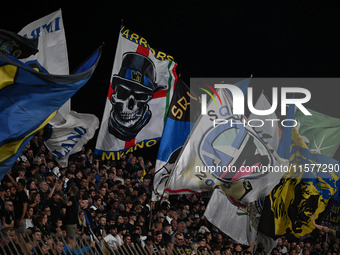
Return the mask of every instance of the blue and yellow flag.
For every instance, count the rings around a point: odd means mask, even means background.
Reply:
[[[313,216],[317,219],[320,218],[328,206],[332,198],[337,199],[339,195],[340,179],[340,162],[320,154],[317,154],[311,151],[296,128],[287,128],[283,132],[278,152],[289,160],[290,164],[289,172],[287,172],[280,182],[266,199],[259,227],[259,230],[263,233],[274,238],[283,235],[301,238],[306,236],[312,232],[315,228],[312,223],[311,216]],[[291,119],[294,117],[286,117]]]
[[[17,158],[35,133],[46,125],[60,107],[80,89],[90,78],[99,60],[101,49],[99,48],[79,69],[79,71],[71,75],[55,75],[42,72],[26,64],[11,56],[0,53],[0,181],[7,173]]]

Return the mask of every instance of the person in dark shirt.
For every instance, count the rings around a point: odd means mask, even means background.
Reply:
[[[81,181],[83,177],[83,171],[81,169],[77,169],[75,172],[75,178],[73,180],[78,188],[79,190],[81,186]]]
[[[39,228],[42,234],[45,238],[49,238],[51,233],[52,228],[51,227],[47,222],[48,218],[47,219],[47,215],[40,215],[38,219],[37,227]]]
[[[163,239],[165,247],[166,245],[167,247],[169,243],[170,243],[172,238],[171,239],[171,234],[170,234],[172,230],[172,228],[170,224],[169,225],[168,221],[164,221],[163,224]]]
[[[185,254],[184,238],[182,234],[178,233],[176,233],[174,237],[174,249],[177,254]]]
[[[23,220],[25,215],[27,211],[28,205],[28,198],[24,188],[26,185],[26,181],[22,179],[19,179],[18,181],[17,192],[15,196],[14,205],[14,213],[16,222],[16,226],[19,227],[23,225]]]
[[[94,230],[94,232],[98,239],[101,240],[106,236],[108,232],[107,229],[107,221],[105,216],[101,216],[99,219],[98,223]]]
[[[57,220],[62,218],[62,209],[65,205],[64,206],[63,199],[64,195],[62,191],[55,191],[53,194],[52,198],[50,200],[49,199],[47,204],[51,211],[51,226],[55,226]]]
[[[157,250],[162,250],[160,249],[164,247],[163,237],[163,235],[160,231],[156,231],[154,234],[154,245],[156,246]]]
[[[33,180],[35,179],[35,175],[39,170],[39,165],[35,164],[32,164],[28,171],[27,170],[25,175],[27,180]]]
[[[78,202],[76,196],[78,189],[76,186],[71,186],[69,189],[68,194],[69,198],[67,202],[66,203],[66,207],[65,220],[66,230],[67,236],[71,236],[74,237],[75,235],[76,226],[78,221]]]
[[[47,182],[46,181],[42,181],[41,183],[40,181],[39,188],[39,192],[41,197],[41,201],[43,202],[47,201],[47,200],[49,193],[49,186]]]
[[[1,212],[2,216],[1,222],[2,224],[2,228],[7,228],[14,227],[14,217],[13,206],[13,202],[9,200],[7,201],[5,201],[4,210]]]
[[[125,224],[127,231],[127,232],[131,234],[133,229],[135,228],[135,224],[137,216],[138,215],[134,212],[130,212],[128,213],[127,214],[128,218],[129,216],[129,220],[127,224]]]
[[[185,235],[184,233],[184,247],[185,253],[190,255],[191,253],[192,255],[192,238],[190,234],[186,233]]]

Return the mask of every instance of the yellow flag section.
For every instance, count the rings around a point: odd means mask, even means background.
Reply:
[[[27,134],[24,138],[14,141],[7,143],[6,143],[0,147],[0,162],[4,161],[15,155],[19,150],[19,149],[25,141],[28,138],[33,135],[40,130],[46,125],[47,125],[50,120],[54,117],[57,111],[55,111],[37,128],[31,132]]]
[[[6,160],[12,156],[16,154],[23,142],[30,136],[38,131],[46,125],[53,117],[56,113],[56,111],[55,111],[37,128],[31,132],[27,134],[22,138],[17,140],[2,144],[0,147],[0,162],[2,162]],[[14,84],[15,77],[18,69],[17,66],[11,65],[5,65],[0,67],[0,90],[4,89],[7,86]]]
[[[2,89],[7,86],[13,84],[14,82],[15,75],[17,71],[17,67],[12,65],[5,65],[0,67],[0,89]]]
[[[277,237],[281,235],[299,237],[305,237],[311,233],[314,229],[311,219],[313,215],[316,219],[321,218],[323,213],[328,205],[330,199],[338,197],[339,187],[339,162],[319,154],[312,154],[301,136],[294,127],[292,133],[291,155],[289,160],[291,163],[289,172],[285,174],[280,183],[274,188],[265,204],[260,223],[260,231],[265,234],[272,237]]]

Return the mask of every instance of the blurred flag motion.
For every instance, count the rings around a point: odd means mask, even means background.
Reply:
[[[212,112],[218,121],[217,125],[213,124],[209,115],[201,115],[186,142],[177,161],[166,185],[165,191],[170,194],[187,193],[198,193],[219,188],[234,199],[245,203],[252,202],[269,194],[274,186],[279,182],[283,172],[270,173],[261,171],[262,167],[275,167],[286,166],[288,162],[278,157],[275,151],[267,144],[260,137],[251,127],[244,125],[244,116],[232,115],[231,99],[228,93],[225,89],[218,89],[214,96],[215,100],[210,101],[207,107],[207,112]],[[224,111],[220,110],[221,106]]]
[[[299,123],[299,132],[312,152],[325,155],[325,156],[332,157],[338,148],[340,143],[340,119],[317,112],[310,109],[309,110],[313,116],[306,116],[299,110],[296,111],[295,118]]]
[[[187,138],[194,123],[190,121],[191,101],[191,97],[196,98],[198,103],[199,98],[191,95],[190,88],[180,79],[178,79],[167,116],[161,140],[155,167],[156,170],[154,178],[153,200],[159,200],[164,191],[164,186],[172,170],[173,165],[177,158],[181,149]]]
[[[210,199],[204,214],[209,221],[234,240],[242,244],[251,246],[257,239],[257,243],[262,243],[267,250],[271,250],[271,248],[275,246],[276,242],[270,238],[267,237],[260,232],[258,230],[259,221],[262,213],[264,198],[260,198],[251,203],[244,204],[236,202],[229,197],[217,188]],[[275,126],[265,121],[263,126],[254,128],[262,139],[276,150],[277,150],[279,142],[279,127],[276,122]],[[257,101],[255,108],[259,110],[265,110],[270,108],[270,104],[263,92],[262,92]],[[253,113],[249,115],[249,120],[255,119],[259,119],[263,120],[268,119],[278,119],[275,113],[268,115],[254,115]],[[224,217],[223,215],[228,215],[228,217]]]
[[[317,219],[321,218],[327,207],[332,199],[337,199],[339,195],[340,176],[339,169],[340,166],[338,161],[316,153],[310,150],[296,128],[289,127],[285,127],[281,139],[279,149],[279,154],[290,160],[290,171],[285,175],[277,186],[272,191],[265,201],[259,228],[261,232],[271,237],[276,238],[282,235],[298,237],[304,237],[311,233],[314,229],[311,219],[311,215]],[[294,119],[294,109],[291,104],[287,118]]]
[[[47,148],[52,152],[55,159],[62,167],[66,167],[70,155],[76,153],[94,136],[95,132],[99,125],[99,120],[94,114],[84,114],[71,111],[71,98],[60,107],[54,117],[49,121],[48,128],[44,129],[44,143]],[[31,38],[38,42],[38,52],[32,56],[28,56],[21,61],[29,63],[37,61],[51,74],[69,75],[69,65],[68,56],[64,26],[63,22],[62,11],[59,10],[32,22],[24,27],[19,33],[26,38]]]
[[[89,114],[83,114],[72,111],[70,111],[67,116],[66,120],[59,124],[55,123],[53,126],[49,125],[47,129],[44,129],[45,144],[46,146],[60,165],[67,168],[69,155],[77,152],[81,151],[83,145],[85,144],[94,136],[95,132],[99,125],[99,120],[95,115]]]
[[[288,112],[287,119],[297,119],[298,127],[284,127],[281,138],[278,124],[252,128],[243,115],[232,115],[232,97],[225,88],[216,90],[210,86],[199,88],[212,98],[205,109],[208,114],[193,113],[192,108],[200,109],[201,99],[176,74],[176,63],[170,55],[152,48],[143,37],[122,26],[120,31],[114,64],[101,125],[97,140],[95,153],[103,159],[120,160],[125,154],[152,147],[160,143],[155,170],[153,200],[158,201],[163,194],[175,194],[198,193],[215,190],[205,212],[207,219],[228,235],[242,244],[251,245],[255,240],[264,242],[268,253],[275,243],[273,240],[282,235],[300,238],[308,236],[314,229],[310,216],[319,221],[335,199],[339,200],[340,172],[340,163],[332,158],[340,143],[340,119],[328,116],[309,109],[313,116],[307,116],[290,106]],[[18,34],[0,29],[0,180],[9,170],[32,137],[50,122],[49,131],[45,144],[62,166],[66,166],[69,155],[78,151],[94,134],[99,125],[98,117],[90,114],[81,114],[71,111],[68,101],[90,78],[99,60],[101,52],[101,47],[73,74],[69,75],[66,41],[62,17],[59,10],[24,27]],[[271,106],[263,92],[254,107],[259,110],[268,110]],[[250,115],[249,119],[258,119],[265,123],[266,119],[278,119],[274,112],[271,116]],[[250,79],[234,84],[246,94]],[[339,213],[339,205],[332,212]],[[263,169],[280,169],[272,172]]]
[[[81,72],[71,75],[55,75],[46,73],[39,63],[35,62],[34,68],[26,64],[11,56],[0,53],[0,123],[1,127],[0,132],[0,180],[6,174],[22,151],[35,133],[46,125],[55,114],[56,111],[86,83],[94,71],[99,59],[101,50],[99,48],[80,68]]]

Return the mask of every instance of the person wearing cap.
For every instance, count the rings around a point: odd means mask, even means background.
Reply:
[[[184,250],[186,254],[192,254],[192,244],[193,244],[192,240],[192,236],[190,234],[186,233],[185,235],[184,233]]]
[[[173,248],[176,254],[186,254],[185,251],[184,243],[184,239],[183,234],[177,233],[174,236],[174,248]]]
[[[157,216],[157,220],[161,223],[163,224],[166,218],[165,217],[163,213],[158,213]]]

